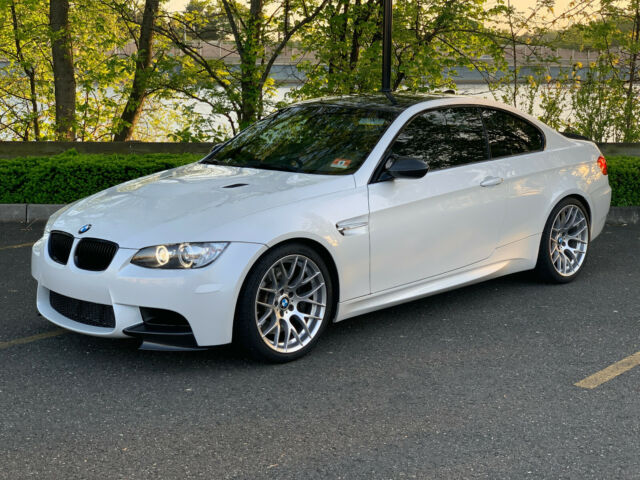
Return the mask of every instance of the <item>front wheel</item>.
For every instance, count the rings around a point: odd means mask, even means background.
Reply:
[[[239,300],[235,322],[235,332],[237,340],[254,358],[275,362],[284,362],[296,359],[307,353],[315,344],[331,318],[333,311],[333,288],[330,275],[324,260],[316,251],[304,244],[289,244],[278,247],[264,255],[251,270],[243,287]]]
[[[581,269],[586,259],[590,238],[590,227],[587,213],[583,203],[574,198],[567,198],[559,203],[551,212],[542,235],[536,268],[537,272],[544,280],[557,283],[565,283],[574,279]]]

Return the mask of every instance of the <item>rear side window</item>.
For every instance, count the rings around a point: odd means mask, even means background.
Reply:
[[[498,110],[487,109],[482,112],[487,134],[492,158],[497,158],[528,153],[542,150],[544,147],[544,138],[541,132],[532,124],[521,118],[506,112]]]
[[[480,110],[474,107],[468,108],[455,107],[428,111],[415,117],[406,125],[398,136],[392,148],[394,154],[417,157],[427,162],[431,170],[448,168],[488,159]]]

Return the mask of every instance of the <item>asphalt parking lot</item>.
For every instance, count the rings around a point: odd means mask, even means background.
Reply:
[[[184,353],[138,351],[134,342],[100,339],[62,332],[35,313],[35,284],[29,272],[30,243],[38,239],[44,225],[4,224],[0,226],[0,478],[180,478],[237,479],[520,478],[640,478],[640,369],[633,357],[607,370],[580,387],[574,384],[640,351],[640,226],[609,226],[592,245],[585,269],[574,283],[561,286],[540,284],[531,274],[517,274],[348,320],[331,327],[313,353],[297,362],[277,366],[254,363],[231,347]]]

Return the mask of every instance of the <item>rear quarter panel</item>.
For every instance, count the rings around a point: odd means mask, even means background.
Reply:
[[[599,234],[609,209],[610,193],[607,177],[603,175],[596,163],[601,151],[591,142],[569,140],[546,128],[547,148],[541,152],[518,156],[503,160],[505,179],[509,187],[509,196],[503,237],[500,243],[504,245],[542,232],[550,213],[557,203],[567,196],[574,195],[584,198],[590,213],[591,221],[592,239]]]

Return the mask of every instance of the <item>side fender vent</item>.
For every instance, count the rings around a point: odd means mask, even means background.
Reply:
[[[249,185],[245,183],[235,183],[237,184],[233,184],[227,185],[221,188],[236,188],[241,187]]]

